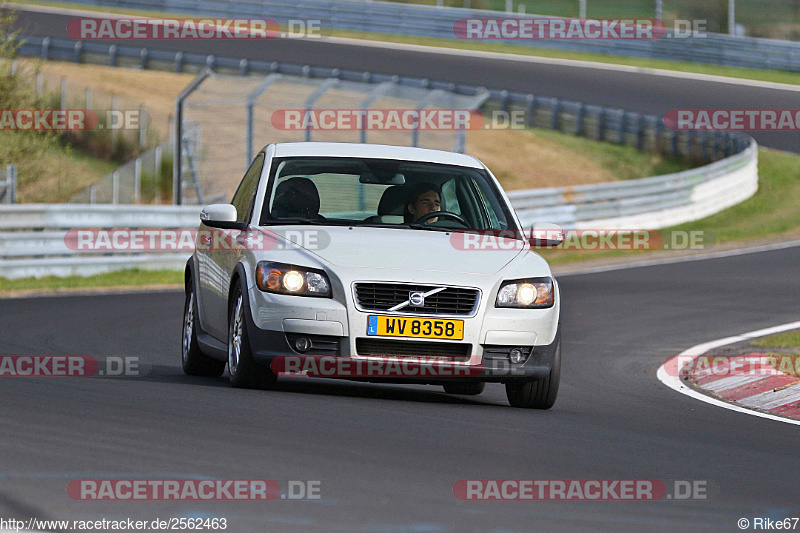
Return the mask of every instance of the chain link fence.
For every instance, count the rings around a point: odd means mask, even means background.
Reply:
[[[35,89],[44,109],[80,109],[94,112],[97,118],[97,125],[90,130],[64,132],[68,142],[78,149],[86,149],[100,159],[128,161],[96,183],[72,196],[68,203],[107,203],[111,204],[172,203],[172,143],[160,141],[163,131],[168,131],[167,127],[155,127],[156,119],[162,125],[167,124],[172,117],[157,113],[153,116],[144,105],[108,92],[96,89],[74,82],[66,77],[42,69],[30,72],[28,77],[35,80]],[[16,72],[35,69],[36,65],[16,62],[14,66]]]
[[[43,99],[46,105],[54,109],[78,109],[92,111],[97,115],[98,123],[93,131],[79,133],[85,137],[95,136],[107,137],[102,156],[110,158],[127,153],[136,153],[158,143],[158,134],[149,127],[151,120],[145,106],[121,97],[77,83],[65,77],[40,69],[35,75],[37,96]],[[16,68],[33,68],[28,65]]]
[[[68,203],[89,204],[159,204],[172,202],[171,186],[172,166],[172,147],[170,142],[164,142],[140,155],[140,156],[107,175],[99,182],[71,197]]]
[[[342,113],[372,110],[473,110],[478,108],[488,95],[469,96],[438,90],[404,86],[392,81],[377,84],[329,78],[316,78],[274,73],[264,77],[231,77],[206,72],[202,74],[198,86],[179,103],[182,107],[182,158],[180,167],[181,203],[210,203],[230,198],[256,153],[264,146],[272,143],[310,141],[345,142],[362,142],[414,146],[446,150],[463,151],[466,143],[466,130],[373,130],[365,126],[360,129],[351,126],[326,128],[314,127],[301,128],[287,127],[286,112],[309,113],[322,110]]]

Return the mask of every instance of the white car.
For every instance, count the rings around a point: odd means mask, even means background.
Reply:
[[[204,207],[195,252],[186,267],[186,296],[181,359],[186,374],[221,376],[227,364],[233,387],[269,388],[289,369],[287,361],[332,363],[329,373],[304,365],[300,374],[360,380],[434,384],[453,394],[480,394],[486,382],[504,382],[511,406],[548,409],[556,400],[560,375],[560,290],[545,260],[530,245],[557,246],[563,238],[557,225],[538,224],[526,235],[498,181],[480,161],[468,155],[408,147],[336,143],[289,143],[268,145],[258,154],[229,204],[217,204]],[[393,364],[401,371],[385,373],[379,363]]]

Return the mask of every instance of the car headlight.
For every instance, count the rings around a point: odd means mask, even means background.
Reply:
[[[553,280],[549,277],[541,277],[521,280],[505,281],[501,286],[496,299],[496,307],[515,308],[548,308],[554,306],[554,287]]]
[[[326,274],[321,270],[273,262],[259,262],[256,269],[256,283],[260,290],[273,293],[320,297],[331,297],[330,283]]]

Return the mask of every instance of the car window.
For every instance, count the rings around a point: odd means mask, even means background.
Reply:
[[[237,221],[245,221],[253,202],[265,161],[264,154],[259,154],[254,161],[246,173],[231,201],[237,210]]]
[[[414,227],[408,229],[500,229],[509,227],[510,214],[493,181],[484,170],[424,162],[351,158],[294,157],[275,159],[261,219],[261,224],[308,222],[351,225],[374,224],[403,226],[424,224],[424,228]],[[409,209],[412,199],[431,190],[439,197],[440,210],[453,215],[423,218],[429,211]]]
[[[453,212],[457,214],[462,214],[461,208],[456,195],[456,180],[453,179],[446,182],[442,187],[442,209]]]

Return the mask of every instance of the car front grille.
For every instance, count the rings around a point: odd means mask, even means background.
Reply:
[[[465,360],[469,359],[472,344],[466,343],[407,341],[401,341],[377,339],[356,338],[356,354],[363,356],[417,356],[446,357],[455,360]]]
[[[386,311],[400,304],[409,300],[410,292],[418,292],[425,293],[441,287],[434,285],[400,284],[393,283],[355,283],[355,290],[356,300],[362,309],[370,311]],[[476,289],[456,287],[447,287],[438,293],[425,297],[423,306],[417,307],[408,305],[398,311],[405,313],[428,315],[472,315],[477,307],[480,292]]]

